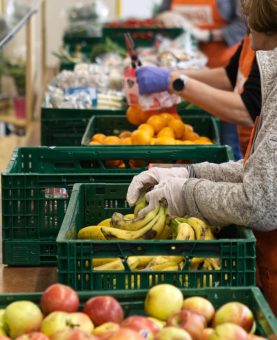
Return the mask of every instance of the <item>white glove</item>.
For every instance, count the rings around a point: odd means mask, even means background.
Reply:
[[[188,178],[168,177],[166,180],[161,182],[157,185],[150,191],[145,196],[148,203],[147,207],[138,212],[138,217],[140,218],[144,216],[149,212],[155,209],[159,203],[162,199],[166,199],[168,205],[167,212],[171,217],[181,217],[185,215],[185,197],[183,187]]]
[[[161,182],[161,181],[165,181],[169,178],[189,178],[189,173],[186,167],[161,168],[157,167],[152,167],[149,171],[145,171],[134,177],[128,189],[127,196],[127,200],[130,206],[134,206],[138,199],[150,189]]]
[[[167,28],[174,28],[179,27],[177,28],[182,28],[185,30],[190,32],[193,27],[191,23],[180,14],[176,13],[172,11],[167,11],[158,15],[156,18],[159,21]]]
[[[190,33],[191,33],[192,37],[196,39],[197,41],[202,42],[209,42],[211,37],[210,32],[209,30],[204,29],[200,29],[196,27],[193,27]]]

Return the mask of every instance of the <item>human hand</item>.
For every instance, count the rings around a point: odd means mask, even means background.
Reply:
[[[144,194],[151,188],[163,181],[167,181],[170,178],[177,178],[181,179],[189,178],[189,173],[186,167],[162,168],[154,167],[149,170],[145,171],[134,177],[128,189],[127,196],[127,200],[130,206],[134,206],[140,197]]]
[[[169,86],[171,70],[166,68],[154,67],[148,66],[150,67],[141,67],[136,70],[137,82],[138,82],[139,92],[142,96],[143,95],[154,93],[158,93],[163,92],[168,90]]]
[[[165,11],[157,16],[156,19],[156,20],[160,22],[167,28],[182,28],[186,30],[186,31],[190,31],[192,24],[180,14],[176,13],[172,11]]]
[[[190,33],[191,33],[192,37],[198,41],[201,42],[209,42],[211,37],[211,34],[209,30],[204,29],[200,29],[196,27],[193,27]]]
[[[181,217],[185,215],[185,199],[183,187],[188,178],[169,177],[164,181],[162,181],[158,184],[150,191],[145,195],[146,200],[148,203],[148,205],[138,213],[138,217],[141,218],[145,216],[149,212],[155,209],[159,203],[162,199],[166,199],[167,203],[167,213],[172,217]]]

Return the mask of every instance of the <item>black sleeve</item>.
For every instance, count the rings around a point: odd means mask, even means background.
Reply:
[[[171,4],[172,1],[170,0],[163,0],[161,5],[158,11],[158,13],[159,13],[170,10]]]
[[[237,77],[239,66],[239,62],[240,56],[242,49],[242,43],[238,48],[237,50],[231,58],[228,64],[225,69],[228,77],[233,87],[233,89],[236,85]]]
[[[260,115],[261,109],[261,84],[260,73],[258,65],[256,58],[253,64],[251,72],[248,79],[245,84],[243,94],[242,92],[241,97],[253,121],[255,121],[256,117]]]

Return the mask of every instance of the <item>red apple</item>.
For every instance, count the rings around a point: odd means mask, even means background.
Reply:
[[[83,312],[87,314],[93,322],[96,327],[104,323],[109,322],[121,323],[124,317],[124,313],[122,308],[118,301],[111,296],[98,296],[90,299],[85,303],[84,307]]]
[[[75,329],[65,329],[56,333],[52,336],[51,335],[51,340],[97,340],[98,338],[91,334],[83,331],[77,328],[73,328]]]
[[[223,323],[225,324],[218,325],[209,336],[208,339],[209,340],[248,340],[248,335],[245,330],[241,327],[235,324],[229,323]]]
[[[9,335],[11,338],[15,338],[26,333],[37,331],[39,330],[42,322],[43,316],[39,307],[30,301],[17,301],[9,304],[6,309],[3,318],[9,329]]]
[[[173,314],[167,321],[167,326],[178,327],[183,329],[187,331],[191,336],[194,340],[200,340],[204,329],[206,325],[206,321],[204,317],[201,315],[191,311],[187,310],[182,310],[178,312]]]
[[[46,289],[42,295],[40,303],[42,310],[44,314],[48,314],[55,311],[62,311],[70,313],[78,311],[79,305],[79,298],[77,294],[71,287],[61,284],[53,284]]]
[[[192,340],[192,338],[188,332],[183,329],[175,327],[165,327],[156,334],[155,339],[156,340]]]
[[[231,323],[236,324],[244,328],[247,333],[250,333],[252,329],[255,324],[253,315],[250,309],[245,305],[239,302],[231,302],[225,304],[218,309],[215,314],[213,322],[213,326],[217,326],[224,323]]]
[[[107,322],[97,327],[93,330],[93,334],[99,337],[101,337],[101,339],[105,339],[108,338],[120,329],[120,328],[119,324],[112,322]]]
[[[205,328],[203,331],[202,335],[201,340],[208,340],[209,336],[213,331],[213,328]]]
[[[182,309],[186,309],[197,313],[204,316],[208,324],[212,319],[214,315],[215,311],[215,310],[211,302],[203,297],[195,296],[194,297],[190,297],[185,299],[182,306]]]
[[[111,340],[145,340],[145,338],[141,335],[133,330],[126,328],[122,328],[114,334],[108,339]]]
[[[127,318],[121,323],[121,327],[124,328],[128,328],[133,330],[144,336],[144,338],[149,339],[153,338],[154,334],[159,331],[159,328],[154,321],[151,320],[146,317],[135,315]]]
[[[16,340],[49,340],[49,337],[48,337],[44,334],[40,332],[35,332],[31,333],[22,335],[21,336],[16,338]]]

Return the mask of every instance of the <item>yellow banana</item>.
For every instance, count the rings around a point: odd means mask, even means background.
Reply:
[[[171,262],[172,264],[173,262],[177,264],[183,261],[183,256],[156,256],[149,262],[146,268],[152,268],[154,266],[160,265]]]
[[[135,206],[134,211],[134,216],[137,217],[139,211],[146,207],[147,203],[145,196],[142,197],[142,198],[138,200]]]
[[[129,258],[128,256],[127,263],[128,265],[131,270],[136,270],[139,265],[140,262],[139,257],[135,256],[130,256]]]
[[[124,266],[120,258],[116,259],[115,260],[115,261],[110,262],[94,268],[94,270],[98,271],[115,270],[121,271],[125,270]]]
[[[213,235],[211,230],[209,226],[203,221],[199,219],[194,217],[191,217],[187,219],[187,223],[194,229],[195,235],[197,240],[211,240],[215,239],[214,235]]]
[[[98,226],[110,226],[111,220],[111,218],[108,218],[98,223]]]
[[[163,205],[163,203],[160,204],[160,209],[159,213],[160,217],[153,227],[151,231],[148,235],[148,236],[151,240],[152,238],[159,239],[165,227],[166,219],[166,209]]]
[[[196,258],[192,258],[190,261],[189,269],[192,270],[196,270],[201,269],[202,266],[205,259],[206,258],[198,258],[194,257]]]
[[[166,224],[163,230],[159,236],[158,239],[161,240],[165,240],[172,239],[172,229],[167,225]]]
[[[130,220],[135,218],[135,215],[133,214],[127,214],[123,216],[125,217],[123,218]]]
[[[177,233],[176,240],[195,240],[195,233],[193,228],[187,223],[186,223],[182,222],[184,223],[179,223],[177,227]]]
[[[92,258],[92,263],[93,267],[96,267],[101,266],[114,261],[118,260],[120,258],[94,258],[93,260]]]
[[[162,208],[163,209],[159,209],[159,213],[147,224],[142,228],[138,230],[135,231],[123,230],[111,227],[101,227],[101,229],[102,233],[107,240],[111,240],[115,239],[120,240],[127,240],[148,239],[153,239],[156,235],[157,234],[152,232],[152,229],[159,220],[163,218],[164,213],[164,209]]]
[[[152,221],[154,217],[158,214],[160,208],[159,204],[155,209],[151,211],[142,218],[127,219],[121,214],[116,212],[112,215],[111,226],[112,227],[128,231],[137,231],[141,229],[145,226],[151,221]]]
[[[212,270],[220,270],[221,268],[221,262],[219,258],[206,258],[204,261],[203,265],[203,269]]]
[[[138,256],[134,257],[139,261],[139,263],[137,267],[138,268],[143,269],[141,268],[145,268],[148,264],[155,256]]]
[[[176,271],[180,270],[180,269],[179,265],[175,262],[171,261],[167,261],[167,262],[160,264],[154,265],[150,267],[145,268],[145,270],[154,271]]]
[[[89,227],[82,228],[78,233],[77,238],[80,239],[89,239],[100,240],[104,240],[106,239],[101,230],[101,228],[104,226],[87,226]]]

